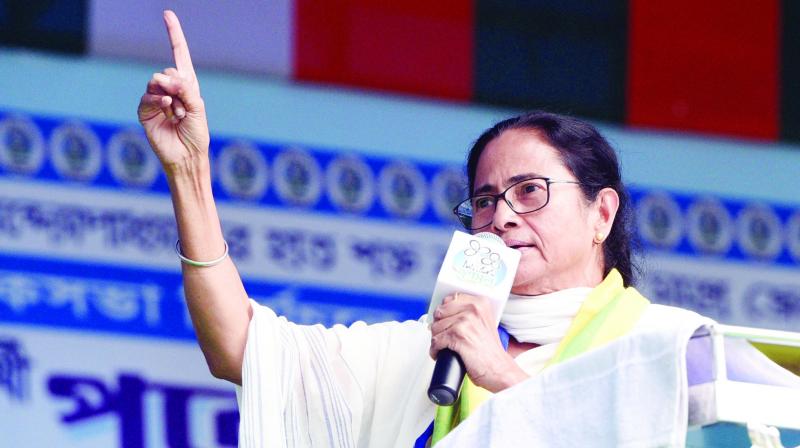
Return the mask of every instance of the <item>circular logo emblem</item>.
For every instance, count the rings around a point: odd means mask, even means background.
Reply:
[[[715,198],[702,198],[691,204],[686,215],[689,241],[694,248],[700,252],[714,254],[724,254],[729,250],[733,240],[734,231],[731,218],[725,206]]]
[[[379,176],[379,193],[381,201],[385,208],[393,215],[405,218],[418,218],[424,210],[427,195],[425,179],[416,167],[408,163],[402,162],[393,162],[383,168]]]
[[[53,131],[50,141],[50,149],[52,161],[55,169],[61,177],[74,180],[86,182],[93,180],[99,172],[102,162],[102,154],[100,141],[94,132],[84,124],[77,122],[70,122],[61,125]]]
[[[278,195],[283,201],[294,205],[309,206],[315,204],[321,193],[321,170],[315,158],[305,151],[298,148],[290,148],[277,155],[273,165],[273,173],[275,180],[275,185]]]
[[[775,258],[780,252],[782,248],[782,231],[780,219],[770,207],[756,204],[752,204],[744,208],[737,217],[738,237],[739,245],[746,254],[752,257],[767,259]]]
[[[151,186],[157,177],[159,170],[159,163],[157,158],[150,148],[145,136],[138,130],[122,130],[113,135],[108,144],[108,157],[110,171],[115,179],[126,186],[144,188]]]
[[[683,231],[682,213],[676,201],[670,196],[664,193],[653,193],[640,200],[637,209],[637,219],[641,236],[647,242],[655,246],[663,248],[674,248],[680,241]]]
[[[795,261],[800,262],[800,210],[793,212],[786,225],[786,239],[789,251]]]
[[[256,147],[248,142],[238,141],[225,146],[220,152],[216,162],[219,174],[219,179],[223,188],[230,196],[242,199],[257,200],[263,196],[266,190],[268,181],[267,164],[262,152]]]
[[[358,213],[366,211],[373,203],[375,193],[373,173],[367,164],[360,158],[356,156],[342,156],[335,159],[328,165],[326,173],[326,183],[328,195],[334,205],[341,210]]]
[[[44,160],[44,140],[38,127],[28,118],[17,116],[6,118],[0,122],[0,165],[9,172],[30,175],[37,173],[41,167]]]
[[[445,222],[457,224],[458,220],[452,209],[467,197],[467,181],[465,176],[460,170],[453,168],[446,168],[439,171],[433,178],[431,184],[431,199],[434,210],[439,219]]]
[[[505,278],[508,270],[499,253],[493,251],[490,244],[481,244],[480,239],[476,238],[468,241],[468,247],[454,256],[453,261],[452,269],[456,276],[469,283],[479,284],[491,287],[499,285]]]

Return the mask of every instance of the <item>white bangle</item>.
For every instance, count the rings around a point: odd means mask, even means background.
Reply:
[[[227,242],[223,239],[224,247],[224,253],[220,257],[213,260],[207,261],[197,261],[187,258],[181,251],[180,240],[176,240],[175,252],[182,262],[188,265],[199,267],[211,267],[219,264],[227,258],[229,254],[229,248]]]

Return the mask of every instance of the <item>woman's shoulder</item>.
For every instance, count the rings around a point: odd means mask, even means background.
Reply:
[[[250,303],[253,321],[262,321],[271,324],[275,321],[293,327],[308,327],[325,328],[329,330],[343,331],[352,330],[358,331],[367,329],[378,331],[409,331],[413,332],[420,331],[424,332],[429,330],[429,321],[427,315],[422,315],[419,319],[397,320],[389,320],[381,322],[366,322],[363,320],[355,320],[348,323],[335,323],[327,325],[308,323],[299,323],[295,322],[283,315],[279,314],[269,306],[261,303],[251,298]]]
[[[692,310],[674,306],[655,303],[650,303],[645,312],[645,316],[652,318],[679,319],[699,319],[712,320]]]
[[[646,308],[634,329],[636,331],[657,331],[678,332],[691,334],[700,327],[706,326],[714,323],[714,320],[689,309],[666,305],[651,303]]]
[[[356,321],[349,324],[335,324],[330,328],[339,332],[357,332],[372,333],[407,334],[405,335],[418,334],[428,338],[430,337],[430,328],[427,320],[424,316],[417,320],[392,320],[380,322],[369,323],[362,320]]]

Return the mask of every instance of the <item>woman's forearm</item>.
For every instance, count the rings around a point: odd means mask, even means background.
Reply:
[[[241,383],[241,368],[251,310],[241,279],[232,260],[228,257],[219,264],[211,267],[198,267],[183,263],[183,277],[186,300],[198,340],[212,374],[218,377],[237,383]],[[178,230],[181,252],[189,259],[200,261],[214,260],[223,254],[225,243],[211,188],[210,164],[208,158],[204,156],[166,168]]]

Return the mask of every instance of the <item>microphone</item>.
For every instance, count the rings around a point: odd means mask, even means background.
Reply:
[[[498,325],[514,280],[521,253],[505,245],[501,238],[492,233],[484,232],[472,235],[459,231],[455,231],[441,267],[432,296],[428,312],[429,321],[434,322],[433,313],[445,296],[460,292],[487,297],[490,301]],[[458,354],[448,349],[443,349],[438,353],[428,393],[430,400],[437,405],[450,406],[457,399],[466,370],[462,360]]]

